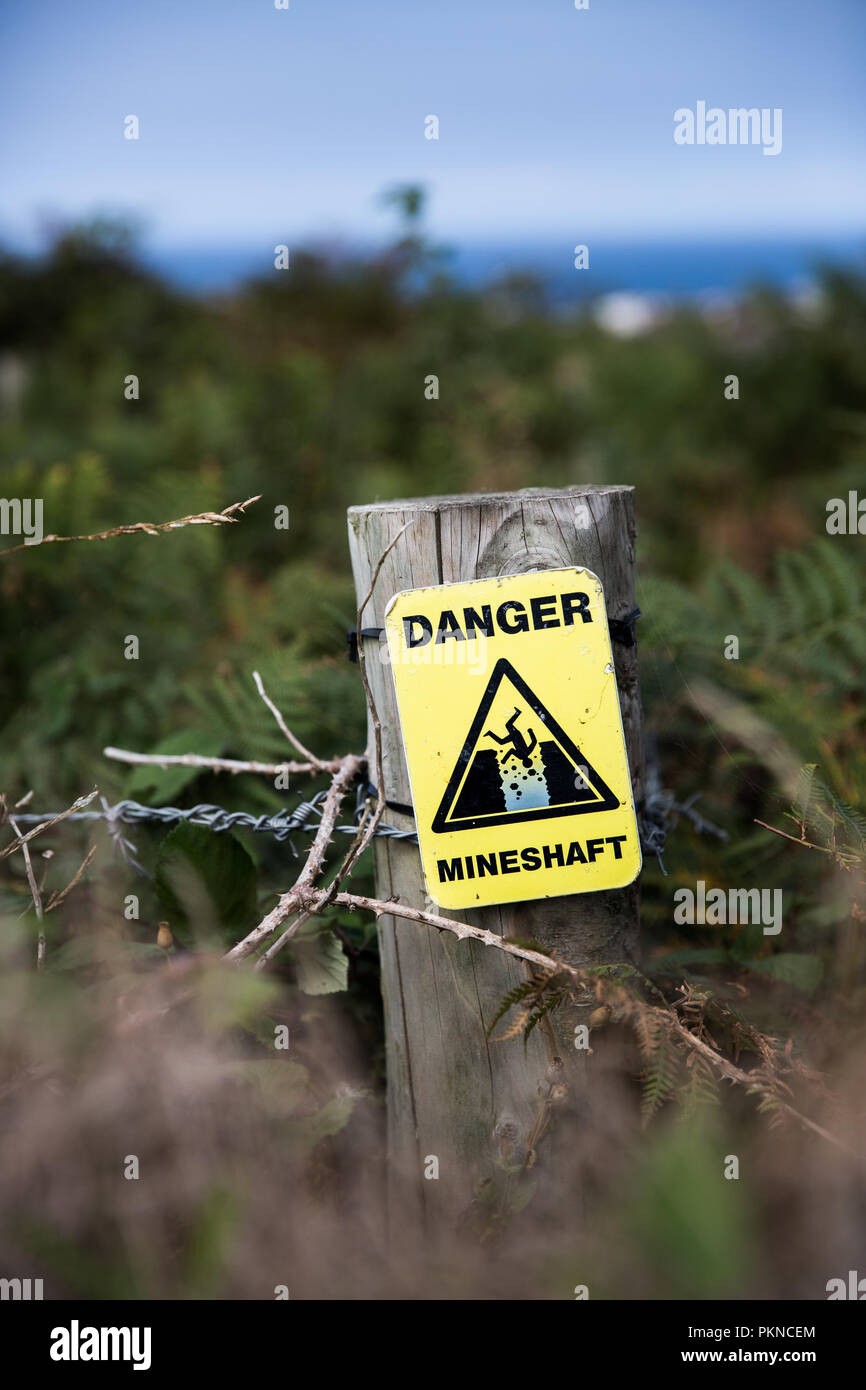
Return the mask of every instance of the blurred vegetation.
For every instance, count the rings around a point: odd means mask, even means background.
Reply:
[[[286,745],[250,682],[254,668],[298,735],[324,757],[363,747],[365,711],[357,671],[344,657],[355,608],[344,525],[347,505],[378,498],[580,483],[631,483],[637,490],[641,673],[651,750],[662,783],[681,803],[694,795],[726,841],[679,821],[660,864],[647,863],[642,891],[647,970],[659,984],[705,986],[824,1068],[842,1060],[862,1031],[866,753],[863,698],[865,538],[826,535],[826,504],[866,479],[866,279],[855,270],[826,267],[808,304],[759,286],[727,308],[672,307],[649,332],[613,337],[587,311],[554,312],[530,276],[469,290],[449,278],[447,256],[423,238],[420,197],[394,191],[406,224],[391,250],[365,262],[336,262],[313,252],[224,296],[197,299],[149,274],[124,228],[102,222],[64,233],[38,262],[0,254],[0,496],[44,498],[44,531],[72,535],[138,521],[163,521],[263,494],[237,526],[30,549],[0,558],[0,788],[12,803],[33,787],[35,808],[57,810],[97,783],[105,797],[271,811],[297,798],[262,779],[123,767],[100,757],[104,744],[280,761]],[[143,963],[159,958],[154,924],[170,915],[179,947],[233,941],[295,876],[286,846],[239,834],[213,855],[197,833],[137,828],[131,836],[154,881],[136,880],[102,848],[102,878],[93,871],[47,925],[51,969],[92,969],[80,943],[92,922],[110,923]],[[710,886],[770,886],[785,890],[785,929],[778,939],[750,927],[674,927],[672,892],[702,879]],[[348,953],[348,1015],[367,1052],[368,1076],[382,1082],[374,930],[334,913]],[[346,984],[346,957],[313,931],[286,965],[292,989],[314,995]],[[631,1198],[634,1240],[662,1240],[648,1202],[668,1168],[648,1166]],[[70,826],[52,836],[51,888],[73,872],[88,836]],[[30,897],[20,854],[5,863],[0,908],[20,917]],[[744,1217],[705,1237],[721,1245],[717,1268],[733,1267],[746,1247]],[[703,1141],[660,1148],[674,1175],[687,1171]],[[117,901],[140,892],[141,919],[118,924]],[[140,660],[124,659],[124,637],[139,636]],[[439,375],[440,399],[425,400],[424,378]],[[740,400],[725,400],[725,377],[739,376]],[[690,1279],[685,1247],[672,1295]],[[124,398],[128,374],[139,376],[140,399]],[[278,506],[290,508],[289,531],[274,528]],[[739,659],[724,657],[729,636],[739,637]],[[185,863],[202,879],[192,892]]]

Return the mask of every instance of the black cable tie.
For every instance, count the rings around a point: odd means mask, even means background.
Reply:
[[[371,782],[367,782],[366,788],[360,786],[358,794],[358,815],[363,801],[368,796],[378,800],[378,790]],[[414,819],[414,807],[405,804],[386,800],[384,805],[389,809],[410,817]]]
[[[626,617],[619,619],[609,619],[608,624],[611,638],[618,643],[627,647],[633,647],[637,645],[635,627],[637,619],[642,615],[640,607],[635,607]]]
[[[352,628],[346,635],[348,646],[348,658],[350,662],[358,663],[358,637],[357,628]],[[386,629],[377,627],[367,627],[361,629],[361,640],[372,639],[380,639]]]

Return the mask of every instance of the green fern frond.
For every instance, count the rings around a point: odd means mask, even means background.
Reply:
[[[695,1053],[690,1053],[685,1063],[686,1069],[686,1083],[679,1093],[680,1102],[686,1114],[692,1115],[702,1106],[716,1106],[720,1105],[719,1080],[717,1074],[706,1060]]]
[[[524,1032],[524,1044],[525,1046],[530,1035],[539,1022],[549,1013],[558,1007],[566,996],[564,991],[558,991],[548,995],[543,1001],[529,1016]]]
[[[526,980],[508,992],[502,999],[495,1015],[487,1029],[485,1036],[489,1039],[497,1023],[513,1008],[520,1004],[529,996],[536,992],[537,986],[535,980]]]
[[[646,1064],[642,1081],[642,1102],[641,1106],[643,1123],[647,1124],[652,1117],[675,1092],[682,1068],[682,1059],[679,1051],[672,1043],[670,1026],[659,1013],[645,1009],[638,1012],[635,1022],[639,1045],[645,1058]]]

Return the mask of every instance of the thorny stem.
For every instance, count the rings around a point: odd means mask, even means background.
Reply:
[[[306,748],[288,727],[280,711],[265,691],[259,672],[253,671],[253,679],[260,697],[273,715],[281,731],[286,738],[307,761],[313,767],[318,771],[334,770],[319,759]]]
[[[364,765],[364,760],[354,754],[341,760],[341,769],[334,777],[326,797],[318,829],[309,850],[305,864],[294,886],[281,896],[277,904],[258,926],[225,954],[224,960],[238,960],[250,954],[260,942],[270,936],[296,908],[303,907],[317,874],[321,871],[328,846],[331,840],[342,800]],[[300,920],[283,935],[287,941],[296,933]]]
[[[565,962],[555,960],[531,949],[519,947],[489,931],[402,904],[394,900],[384,901],[345,892],[336,895],[332,900],[336,905],[370,910],[378,917],[387,915],[448,931],[460,938],[470,937],[520,959],[569,976],[584,987],[590,986],[595,982],[585,972]],[[753,1091],[756,1087],[756,1078],[730,1062],[692,1033],[664,1007],[646,1004],[646,1008],[663,1019],[683,1044],[700,1053],[724,1079]],[[778,1107],[796,1121],[846,1152],[854,1152],[842,1141],[785,1102],[781,1102]]]
[[[311,755],[307,762],[285,762],[277,764],[203,756],[191,753],[179,755],[155,754],[143,754],[109,746],[103,749],[103,756],[137,766],[155,766],[160,768],[179,767],[190,767],[219,772],[223,770],[232,774],[249,773],[275,776],[281,773],[304,774],[323,772],[333,773],[339,770],[341,759],[335,758],[325,763]]]
[[[301,912],[295,921],[263,954],[256,964],[256,970],[262,970],[294,935],[307,920],[316,913],[321,912],[333,898],[340,884],[349,871],[350,863],[353,863],[352,852],[355,845],[359,843],[365,832],[367,822],[370,814],[368,802],[353,842],[326,894],[314,909],[310,907]]]
[[[353,841],[329,889],[319,897],[315,909],[308,910],[282,936],[258,965],[263,966],[294,935],[301,924],[314,911],[319,911],[328,902],[332,902],[337,888],[352,870],[361,854],[371,842],[385,807],[381,736],[381,726],[366,671],[363,643],[358,641],[359,664],[373,731],[378,800],[373,814]],[[304,905],[302,900],[312,882],[312,876],[306,881],[303,871],[294,888],[282,896],[277,905],[247,937],[227,954],[227,959],[236,959],[247,954],[278,927],[295,908]],[[381,555],[375,568],[368,591],[358,607],[356,617],[357,631],[361,630],[363,612],[372,596],[385,559],[412,522],[410,520],[397,532]],[[330,828],[336,820],[336,810],[352,779],[341,784],[339,794],[334,791],[342,776],[343,772],[335,775],[326,803],[327,808],[333,795],[336,801]],[[330,832],[327,840],[322,840],[322,852],[317,861],[317,868],[321,868],[325,849],[330,839]],[[354,759],[356,777],[363,766],[363,759]],[[324,811],[314,846],[319,842],[325,817]],[[254,675],[264,699],[269,703],[261,688],[259,677]],[[282,717],[274,710],[279,722]]]
[[[41,894],[34,875],[29,849],[22,838],[21,846],[25,869],[38,923],[37,952],[37,969],[41,970],[44,966],[46,949],[46,943],[43,922],[43,907]],[[10,815],[8,819],[13,830],[20,837],[20,829],[14,817]]]

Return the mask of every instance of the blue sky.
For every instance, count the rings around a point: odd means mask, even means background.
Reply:
[[[0,237],[26,243],[48,222],[112,209],[139,215],[153,246],[295,243],[315,233],[350,239],[384,236],[393,225],[376,196],[394,182],[422,181],[430,191],[429,226],[436,235],[468,242],[563,238],[570,243],[606,235],[631,238],[862,233],[866,222],[866,0],[590,0],[589,11],[575,11],[572,0],[296,0],[279,12],[272,0],[5,0],[0,21],[3,79],[0,89]],[[673,140],[673,111],[702,99],[717,105],[783,108],[783,150],[775,159],[752,147],[678,147]],[[140,141],[123,139],[123,118],[132,113],[141,119]],[[440,119],[440,140],[424,140],[424,117],[434,112]]]

